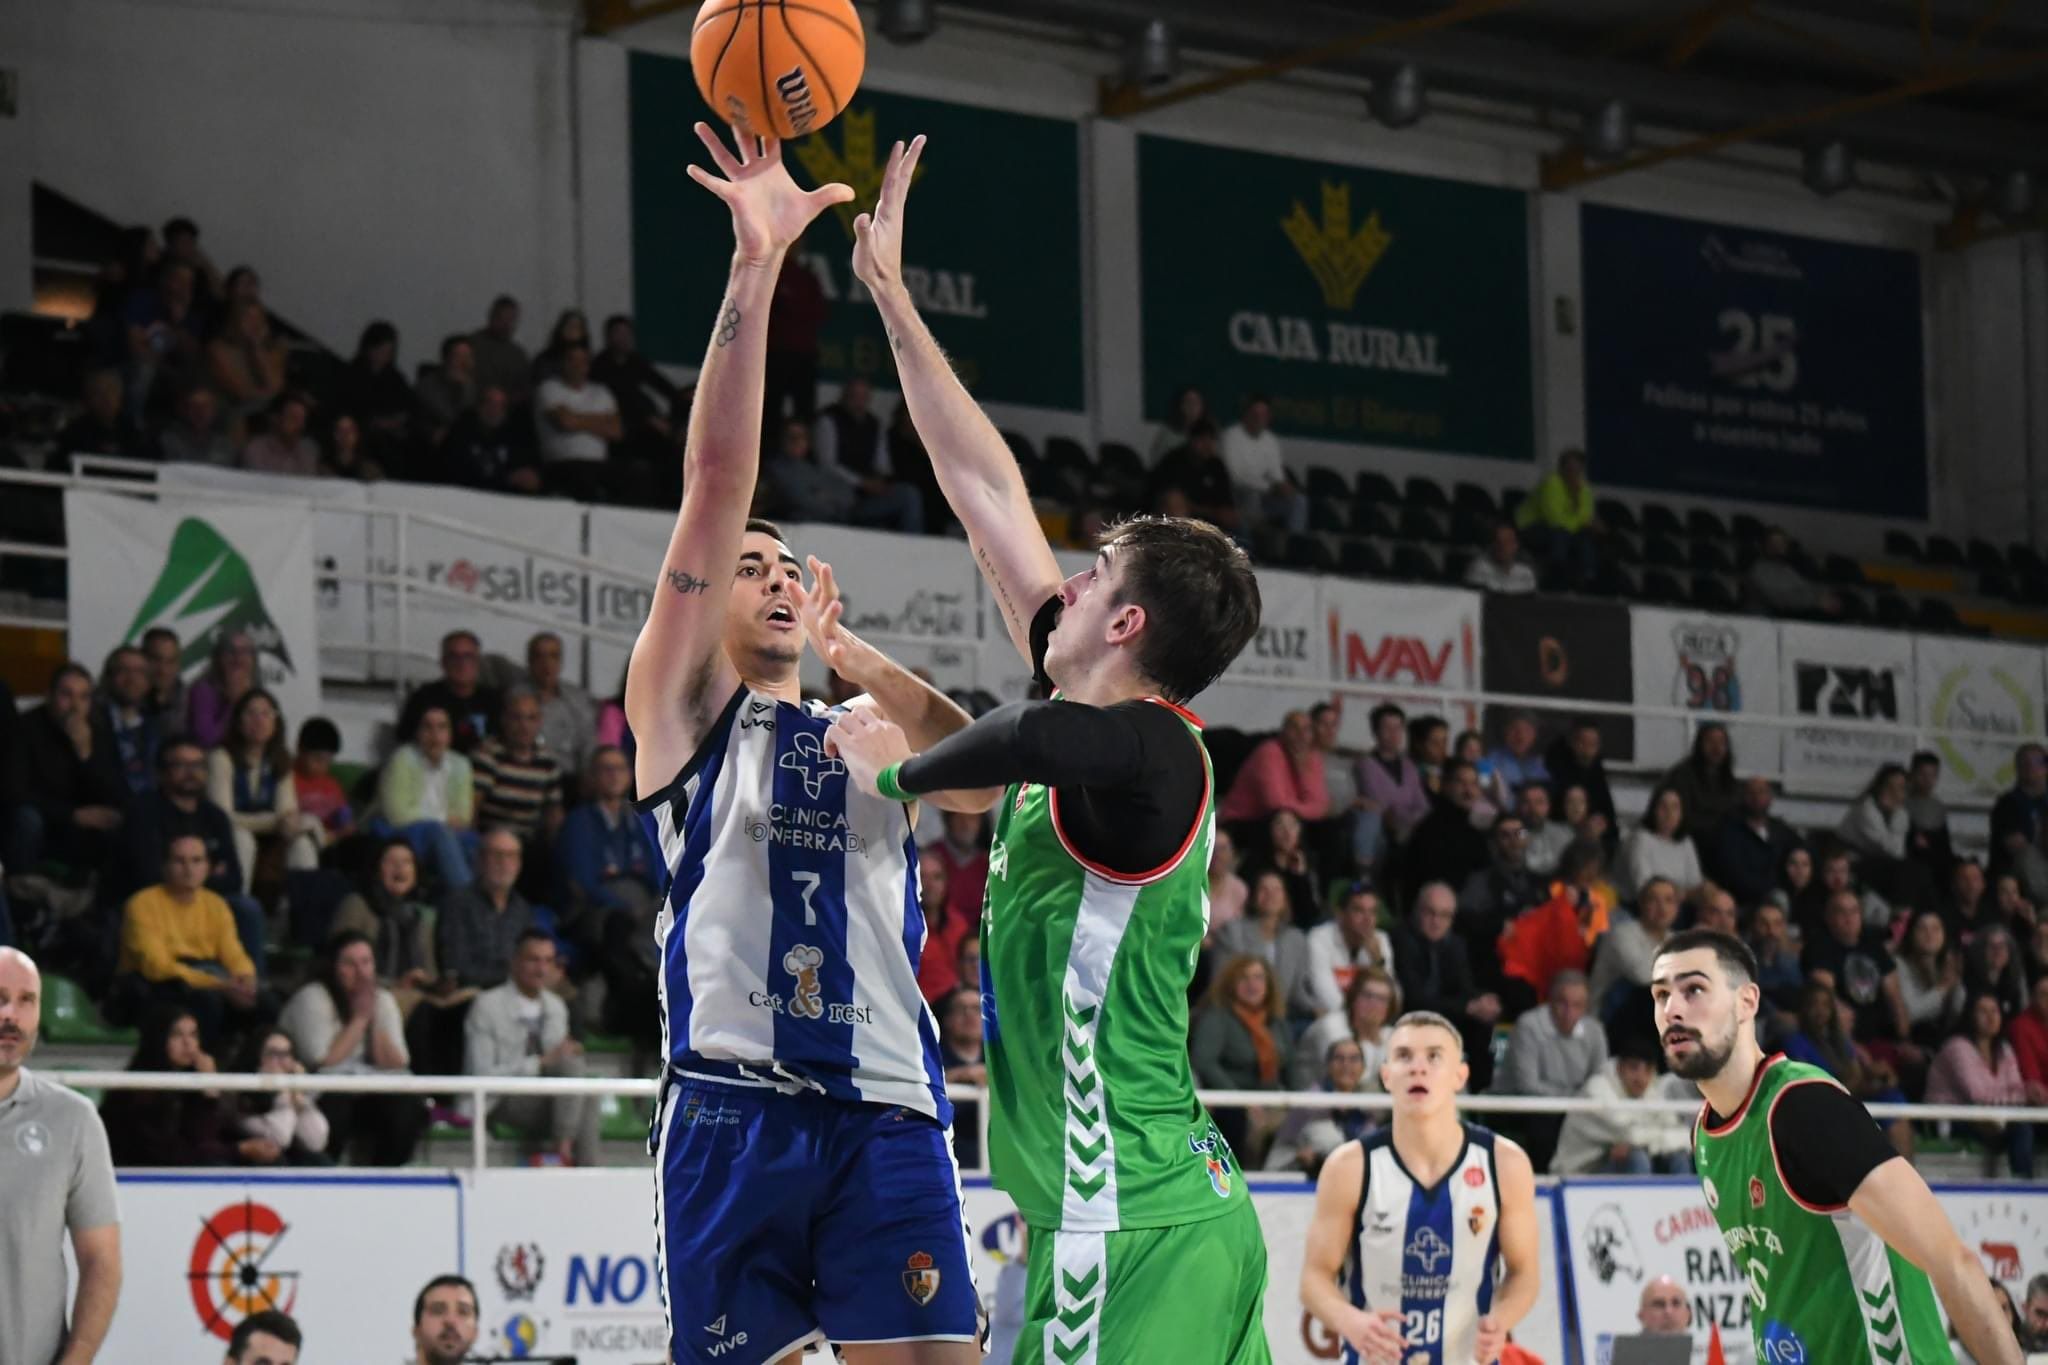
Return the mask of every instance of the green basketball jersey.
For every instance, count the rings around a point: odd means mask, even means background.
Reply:
[[[1769,1127],[1776,1100],[1789,1088],[1809,1084],[1837,1085],[1824,1070],[1779,1057],[1764,1061],[1746,1104],[1717,1129],[1695,1124],[1695,1157],[1705,1196],[1733,1256],[1749,1281],[1752,1329],[1759,1365],[1855,1365],[1867,1361],[1890,1365],[1953,1365],[1953,1356],[1929,1279],[1844,1206],[1829,1209],[1802,1204],[1782,1183]]]
[[[1041,785],[1012,785],[996,811],[981,932],[985,991],[986,1053],[992,1096],[990,1154],[993,1177],[1033,1228],[1099,1231],[1170,1226],[1214,1218],[1249,1196],[1234,1157],[1196,1097],[1189,1051],[1188,988],[1208,921],[1207,869],[1214,831],[1213,772],[1204,749],[1203,804],[1177,857],[1148,875],[1128,876],[1086,863],[1064,840],[1055,793]],[[1175,707],[1199,745],[1199,721]]]

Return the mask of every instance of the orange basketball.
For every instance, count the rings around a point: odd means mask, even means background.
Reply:
[[[851,0],[707,0],[696,16],[692,39],[692,63],[702,95],[721,117],[744,133],[790,139],[815,131],[833,120],[853,96],[864,70],[866,38]]]

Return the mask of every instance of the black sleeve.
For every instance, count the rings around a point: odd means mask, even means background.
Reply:
[[[1033,682],[1045,696],[1051,696],[1055,689],[1045,670],[1044,665],[1050,634],[1057,624],[1063,605],[1059,594],[1047,599],[1037,611],[1030,625],[1029,636]]]
[[[1843,1207],[1870,1172],[1898,1154],[1863,1105],[1834,1083],[1813,1082],[1793,1085],[1781,1093],[1770,1115],[1770,1136],[1781,1175],[1788,1189],[1802,1202],[1828,1211]]]

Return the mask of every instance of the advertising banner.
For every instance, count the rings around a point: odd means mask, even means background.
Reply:
[[[1335,578],[1321,579],[1321,598],[1332,680],[1386,689],[1386,695],[1346,697],[1341,734],[1343,745],[1362,751],[1373,745],[1367,716],[1381,700],[1391,700],[1413,709],[1441,710],[1430,702],[1433,692],[1478,692],[1482,675],[1481,595],[1464,589],[1393,585]],[[1477,705],[1460,701],[1446,711],[1454,731],[1478,727]]]
[[[1779,771],[1781,728],[1742,724],[1743,714],[1775,716],[1781,712],[1779,685],[1779,639],[1777,623],[1756,618],[1710,616],[1703,613],[1631,607],[1633,698],[1638,706],[1679,707],[1696,713],[1700,721],[1715,720],[1727,724],[1739,767],[1767,773]],[[1638,717],[1635,730],[1637,764],[1648,767],[1669,765],[1686,756],[1691,746],[1687,724],[1682,720]]]
[[[1605,483],[1923,520],[1928,513],[1928,483],[1920,267],[1916,254],[1586,204],[1581,209],[1587,444],[1594,477]]]
[[[1904,633],[1786,622],[1780,628],[1782,708],[1786,714],[1810,718],[1816,723],[1785,731],[1783,761],[1787,781],[1846,793],[1863,788],[1883,762],[1907,763],[1915,746],[1912,728],[1918,717],[1913,637]],[[1896,729],[1848,731],[1825,725],[1830,718],[1872,722]]]
[[[1533,457],[1527,196],[1517,191],[1145,136],[1138,149],[1145,416],[1161,420],[1181,386],[1198,385],[1226,423],[1249,391],[1269,396],[1276,430],[1287,435],[1525,461]]]
[[[917,170],[903,277],[922,315],[970,389],[982,400],[1079,412],[1084,403],[1078,129],[1076,123],[863,89],[829,127],[785,147],[790,173],[804,187],[836,182],[852,186],[856,199],[818,218],[791,255],[791,267],[807,270],[823,306],[816,371],[829,381],[865,375],[893,389],[893,362],[878,312],[850,268],[853,219],[874,210],[892,144],[923,133],[930,142]],[[629,57],[630,142],[635,312],[642,348],[654,361],[695,367],[701,362],[725,284],[731,229],[727,209],[685,175],[685,166],[708,162],[691,125],[710,116],[687,59],[634,50]]]
[[[260,683],[276,696],[290,727],[319,711],[320,671],[313,587],[314,517],[307,506],[217,504],[166,497],[156,502],[69,488],[64,495],[67,543],[72,547],[68,626],[70,655],[94,668],[116,644],[139,643],[146,630],[161,625],[179,634],[187,678],[199,676],[216,644],[232,633],[245,634],[255,646]]]
[[[1946,636],[1917,636],[1914,645],[1919,722],[1931,728],[1962,730],[1967,734],[1927,735],[1927,745],[1943,758],[1939,794],[1950,800],[1990,801],[2014,784],[2013,752],[2021,737],[2041,733],[2043,717],[2043,660],[2040,650]]]
[[[1318,690],[1329,677],[1328,634],[1320,622],[1320,578],[1312,575],[1262,568],[1257,575],[1261,601],[1260,629],[1220,679],[1193,701],[1193,708],[1209,726],[1227,726],[1251,731],[1275,729],[1286,712],[1309,707],[1329,696]]]
[[[1483,610],[1484,670],[1485,691],[1556,700],[1555,709],[1532,704],[1542,732],[1539,742],[1546,745],[1579,710],[1572,701],[1629,702],[1633,701],[1630,609],[1618,603],[1570,598],[1487,596]],[[1634,721],[1625,713],[1591,712],[1599,722],[1603,755],[1608,761],[1627,763],[1635,751]],[[1498,741],[1507,713],[1502,707],[1489,708],[1486,730],[1489,744]]]

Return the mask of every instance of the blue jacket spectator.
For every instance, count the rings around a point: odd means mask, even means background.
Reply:
[[[595,752],[588,773],[594,799],[569,810],[557,839],[556,861],[564,882],[562,901],[565,912],[572,906],[641,914],[659,897],[661,871],[639,817],[627,797],[634,776],[621,749],[606,745]]]

